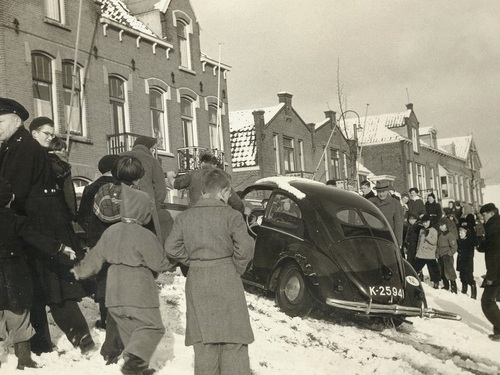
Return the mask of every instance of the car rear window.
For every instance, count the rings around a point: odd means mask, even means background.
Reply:
[[[369,236],[376,237],[380,237],[386,239],[390,239],[390,234],[383,220],[372,214],[364,211],[359,212],[353,209],[344,209],[336,212],[336,216],[339,221],[345,237]]]

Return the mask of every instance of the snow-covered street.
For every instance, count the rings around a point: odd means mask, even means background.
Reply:
[[[303,318],[291,318],[279,311],[273,299],[247,292],[247,299],[256,340],[250,347],[251,367],[254,375],[280,375],[376,374],[500,374],[500,343],[489,340],[487,336],[492,330],[490,323],[484,318],[479,301],[462,294],[455,295],[445,290],[434,290],[427,284],[426,293],[429,306],[438,309],[456,312],[462,316],[462,321],[411,318],[412,325],[405,323],[397,329],[382,327],[369,328],[338,317],[314,316]],[[157,369],[157,375],[187,375],[193,373],[193,348],[184,346],[185,307],[184,292],[184,277],[179,274],[164,274],[159,279],[163,321],[168,331],[152,359],[151,366]],[[24,374],[52,375],[57,374],[83,375],[96,374],[119,374],[123,359],[118,364],[106,366],[98,350],[83,358],[78,349],[74,348],[52,323],[53,340],[59,351],[34,358],[44,367],[40,369],[25,369]],[[11,349],[11,353],[2,355],[1,374],[14,374],[17,361]],[[97,319],[98,313],[92,300],[86,299],[82,304],[84,312],[92,326]],[[482,255],[476,253],[476,280],[480,283],[480,277],[484,272],[484,261]],[[92,333],[99,346],[104,339],[104,331],[92,327]]]

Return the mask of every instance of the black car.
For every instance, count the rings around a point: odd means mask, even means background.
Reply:
[[[243,276],[244,283],[275,293],[277,303],[284,312],[292,316],[300,316],[308,313],[315,304],[374,318],[390,318],[398,322],[404,321],[406,317],[423,316],[460,320],[458,315],[428,308],[423,287],[414,269],[402,257],[393,232],[381,211],[370,202],[356,193],[339,189],[306,179],[283,177],[271,177],[260,180],[244,190],[242,197],[246,205],[252,212],[246,216],[249,231],[256,241],[254,261]]]

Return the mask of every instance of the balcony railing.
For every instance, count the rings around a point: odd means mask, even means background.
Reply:
[[[216,149],[212,149],[203,147],[192,146],[190,147],[177,148],[178,158],[178,170],[180,173],[201,168],[200,157],[207,152],[213,154],[217,158],[218,162],[217,167],[224,170],[225,168],[225,163],[224,152]]]
[[[287,172],[286,171],[285,176],[292,177],[300,177],[309,179],[313,179],[314,174],[313,172],[301,171],[294,171],[292,172]]]
[[[108,150],[108,154],[117,155],[127,151],[131,150],[135,141],[139,136],[143,136],[143,134],[130,133],[126,132],[122,133],[107,135]],[[153,155],[157,158],[157,149],[155,146]]]

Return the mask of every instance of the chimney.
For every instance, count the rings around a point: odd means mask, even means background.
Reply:
[[[409,110],[413,110],[413,103],[408,103],[407,105],[406,103],[406,108]]]
[[[327,110],[329,111],[324,111],[325,117],[326,119],[330,119],[330,128],[332,131],[336,123],[336,112],[332,110]]]
[[[279,94],[278,92],[279,103],[284,103],[285,105],[285,115],[287,116],[291,116],[292,100],[293,95],[287,92],[280,92]]]
[[[257,157],[258,158],[257,163],[259,166],[263,166],[262,154],[263,156],[262,147],[262,143],[264,139],[264,130],[265,122],[264,115],[265,111],[261,109],[251,112],[254,118],[255,134]]]

